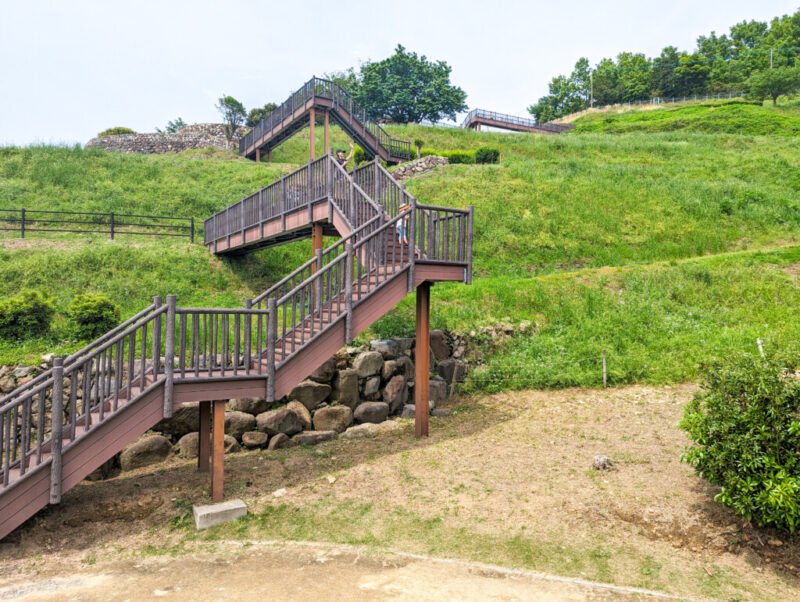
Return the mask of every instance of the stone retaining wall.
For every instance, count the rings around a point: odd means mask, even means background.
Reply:
[[[433,155],[429,155],[401,165],[391,171],[392,176],[399,181],[411,178],[433,170],[438,166],[448,164],[448,158]]]
[[[227,142],[222,124],[205,123],[187,126],[174,133],[155,133],[127,134],[97,137],[93,138],[86,144],[86,148],[99,148],[110,151],[130,153],[155,154],[183,151],[189,149],[201,149],[211,147],[226,150],[238,150],[238,140],[249,128],[239,127],[231,143]]]

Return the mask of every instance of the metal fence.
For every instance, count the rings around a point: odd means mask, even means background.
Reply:
[[[135,235],[189,238],[194,243],[194,218],[187,218],[130,214],[36,210],[24,209],[0,209],[0,231],[18,232],[23,239],[30,233],[51,233],[60,232],[90,234],[108,234],[113,241],[117,235]]]

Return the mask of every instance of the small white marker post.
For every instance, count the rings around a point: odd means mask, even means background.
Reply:
[[[763,350],[762,341],[760,338],[756,338],[758,339],[756,340],[759,352],[762,358],[765,357],[765,354]]]
[[[602,359],[603,381],[603,388],[605,389],[607,385],[607,372],[606,355],[606,351],[604,348],[602,351]]]

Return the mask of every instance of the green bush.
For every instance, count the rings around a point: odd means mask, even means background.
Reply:
[[[119,323],[120,315],[120,310],[109,298],[102,294],[86,293],[77,296],[71,301],[67,310],[67,315],[73,335],[82,340],[88,340],[95,339],[113,328]]]
[[[475,151],[454,150],[450,151],[446,150],[423,149],[419,152],[421,157],[432,155],[446,157],[451,164],[471,164],[475,163]]]
[[[129,134],[136,134],[135,130],[125,127],[113,127],[99,133],[98,136],[99,137],[118,135]]]
[[[353,160],[355,165],[357,166],[361,164],[369,161],[364,150],[360,146],[356,145],[354,148]]]
[[[716,360],[704,367],[704,387],[686,407],[680,427],[686,431],[695,444],[683,454],[682,459],[693,466],[698,474],[721,488],[715,499],[759,526],[769,526],[795,531],[800,524],[800,380],[792,376],[800,361],[797,355],[774,358],[762,358],[738,354],[727,360]]]
[[[49,330],[55,311],[54,300],[37,291],[27,290],[17,296],[4,299],[0,303],[0,338],[18,340],[38,337],[46,334]]]
[[[499,149],[488,147],[479,147],[475,153],[475,163],[482,164],[493,164],[499,162],[500,153]]]

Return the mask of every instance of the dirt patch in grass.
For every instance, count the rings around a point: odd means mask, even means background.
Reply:
[[[800,263],[795,263],[782,268],[784,272],[796,278],[800,277]]]
[[[630,387],[606,390],[525,391],[455,401],[452,416],[432,420],[431,438],[417,441],[410,421],[402,430],[370,439],[331,442],[317,447],[237,454],[226,458],[226,497],[242,497],[252,513],[245,519],[197,534],[192,525],[190,504],[208,502],[208,479],[189,462],[175,458],[149,473],[146,468],[100,483],[85,483],[67,493],[61,506],[41,512],[0,547],[0,558],[9,575],[35,574],[45,560],[76,552],[88,558],[120,559],[145,555],[181,555],[220,540],[316,540],[477,561],[666,592],[674,595],[718,599],[785,599],[800,595],[798,538],[756,528],[713,502],[714,491],[678,459],[688,440],[676,427],[694,386],[674,387]],[[611,471],[594,470],[593,457],[602,454],[611,458]],[[114,523],[115,503],[127,503]]]

